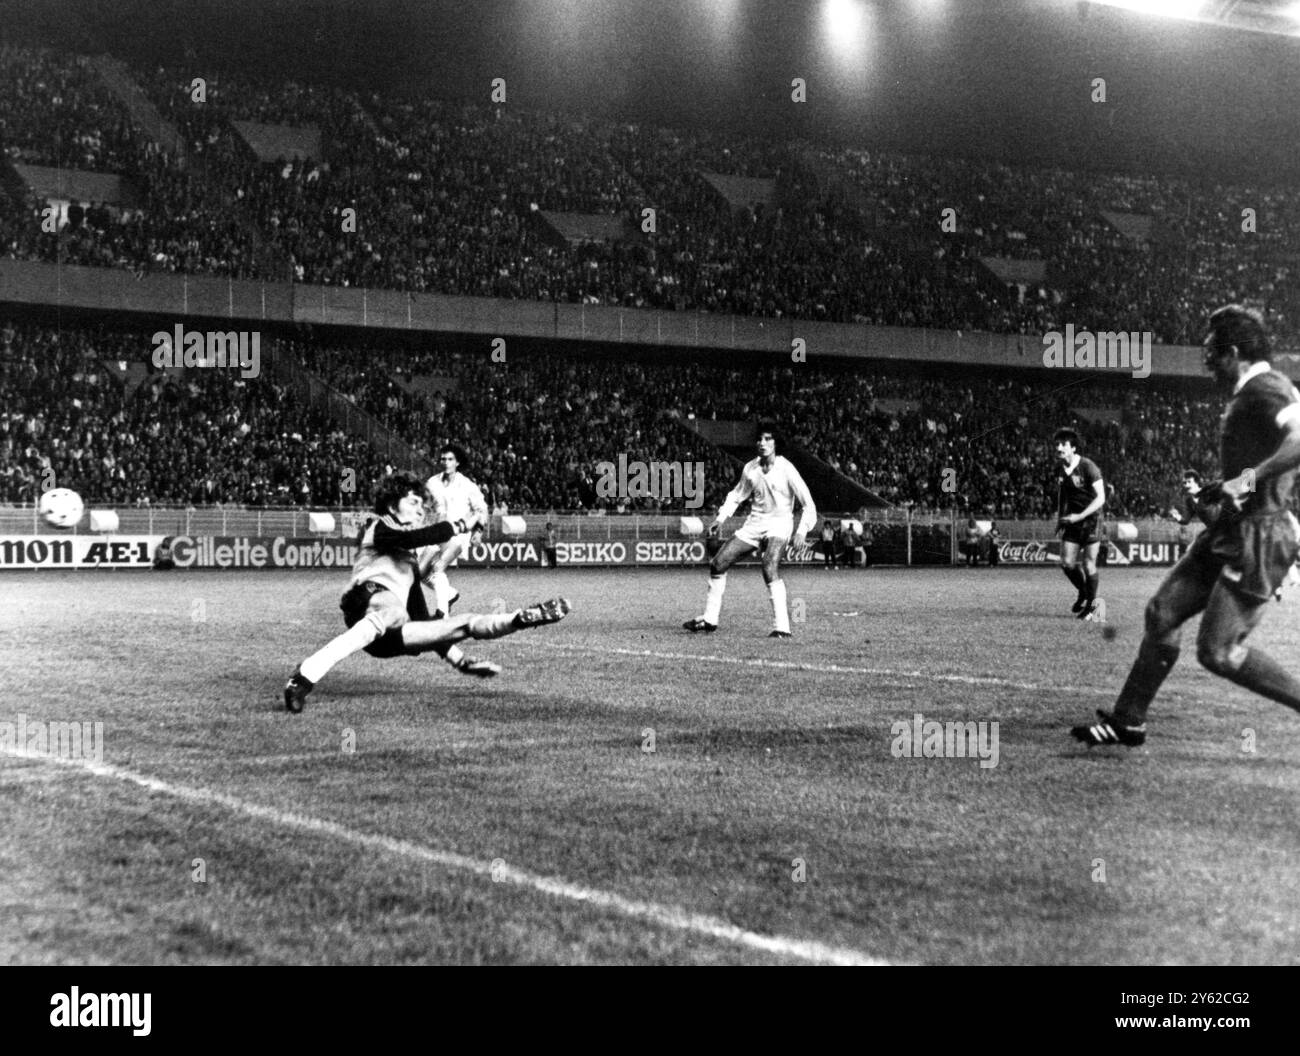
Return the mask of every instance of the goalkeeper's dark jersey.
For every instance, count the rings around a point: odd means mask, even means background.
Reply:
[[[455,532],[453,525],[443,522],[424,527],[408,526],[387,515],[368,523],[358,539],[358,553],[349,587],[365,582],[372,582],[403,597],[407,596],[415,583],[419,549],[424,546],[437,545],[449,540]]]
[[[1292,416],[1300,416],[1300,394],[1287,376],[1271,369],[1252,376],[1231,399],[1222,418],[1221,453],[1221,469],[1224,479],[1236,478],[1247,469],[1257,466],[1277,451],[1286,432],[1284,422]],[[1243,505],[1242,516],[1255,516],[1271,514],[1290,506],[1297,473],[1293,470],[1258,483]]]
[[[1081,457],[1073,469],[1067,472],[1064,466],[1059,467],[1059,490],[1058,511],[1060,515],[1081,513],[1095,498],[1094,484],[1102,479],[1102,475],[1096,464],[1089,459]],[[1095,523],[1100,511],[1087,518],[1089,522]]]

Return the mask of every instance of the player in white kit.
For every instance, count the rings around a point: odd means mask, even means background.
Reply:
[[[468,551],[473,534],[487,524],[488,508],[480,488],[457,470],[464,460],[462,449],[446,444],[439,453],[443,471],[428,479],[427,488],[431,498],[433,519],[437,522],[463,522],[468,528],[438,548],[425,581],[433,590],[435,598],[435,620],[450,615],[451,606],[459,597],[459,593],[451,587],[446,570],[459,556]]]
[[[751,503],[751,512],[741,528],[712,558],[708,593],[704,614],[683,623],[687,631],[711,633],[717,629],[726,582],[727,569],[737,560],[761,547],[763,577],[768,586],[773,612],[773,628],[768,637],[789,638],[791,634],[784,582],[780,578],[780,554],[792,537],[794,502],[799,503],[802,511],[798,526],[793,533],[794,542],[799,546],[817,521],[817,512],[810,493],[799,472],[787,459],[775,454],[776,438],[772,430],[761,430],[757,442],[758,457],[745,465],[739,482],[728,495],[708,531],[715,536],[722,524],[747,498]]]

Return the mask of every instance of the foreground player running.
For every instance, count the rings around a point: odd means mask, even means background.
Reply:
[[[421,549],[436,546],[466,531],[464,522],[441,522],[423,528],[425,487],[413,474],[399,473],[383,479],[376,492],[375,512],[381,515],[363,531],[349,588],[340,602],[348,629],[301,663],[284,688],[284,703],[289,712],[302,712],[307,694],[340,661],[360,650],[382,659],[436,651],[464,673],[487,677],[499,672],[497,665],[464,656],[455,644],[467,638],[483,639],[498,638],[524,628],[560,621],[571,610],[567,599],[557,598],[511,613],[496,615],[467,614],[451,619],[430,620],[418,577],[425,573],[433,555],[421,555]]]
[[[457,534],[437,549],[426,581],[433,590],[435,598],[435,620],[450,615],[451,607],[460,595],[451,586],[445,570],[459,557],[468,551],[473,533],[486,525],[488,517],[487,505],[480,488],[458,470],[465,461],[463,450],[448,444],[440,452],[441,472],[428,479],[427,486],[431,501],[434,521],[463,522],[468,530]]]
[[[1220,385],[1233,392],[1221,424],[1221,484],[1207,486],[1200,495],[1206,505],[1221,497],[1221,509],[1160,586],[1146,607],[1144,640],[1111,715],[1099,710],[1100,723],[1073,727],[1070,735],[1089,746],[1112,744],[1142,745],[1146,736],[1145,720],[1149,705],[1179,656],[1182,624],[1203,610],[1197,643],[1197,659],[1210,671],[1300,712],[1300,684],[1268,655],[1243,643],[1263,617],[1267,601],[1278,594],[1300,550],[1300,525],[1288,510],[1300,461],[1300,394],[1285,375],[1271,369],[1269,344],[1260,314],[1239,305],[1228,305],[1212,314],[1205,343],[1205,364]]]
[[[784,582],[780,578],[780,554],[791,538],[794,501],[802,507],[800,522],[793,536],[798,546],[817,522],[817,512],[808,488],[796,468],[785,458],[775,454],[776,438],[771,430],[760,431],[757,442],[758,456],[745,465],[739,482],[728,495],[708,531],[715,536],[722,524],[747,499],[751,499],[751,512],[742,527],[711,559],[708,594],[704,614],[683,623],[688,631],[710,633],[717,630],[728,570],[735,561],[761,547],[763,576],[768,588],[773,611],[773,628],[768,637],[789,638],[791,634]]]
[[[1072,610],[1078,619],[1093,620],[1097,610],[1096,597],[1099,581],[1097,562],[1100,545],[1098,530],[1101,510],[1105,503],[1105,487],[1100,470],[1094,462],[1079,455],[1079,436],[1073,429],[1061,428],[1054,435],[1056,454],[1059,461],[1058,530],[1062,532],[1061,568],[1078,592]]]

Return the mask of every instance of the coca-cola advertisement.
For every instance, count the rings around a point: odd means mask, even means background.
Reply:
[[[1129,542],[1117,543],[1105,541],[1100,556],[1102,564],[1113,566],[1167,566],[1176,563],[1185,547],[1178,543],[1147,543]],[[999,545],[999,557],[1001,562],[1009,564],[1047,564],[1059,562],[1061,553],[1060,540],[1006,540]]]
[[[999,558],[1002,563],[1015,564],[1027,564],[1060,562],[1060,543],[1056,540],[1047,541],[1007,540],[999,545]]]

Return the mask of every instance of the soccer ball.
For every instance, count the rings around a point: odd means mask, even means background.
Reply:
[[[69,529],[75,527],[84,514],[84,504],[82,498],[75,492],[66,488],[55,488],[43,493],[38,504],[38,511],[47,524],[60,529]]]

